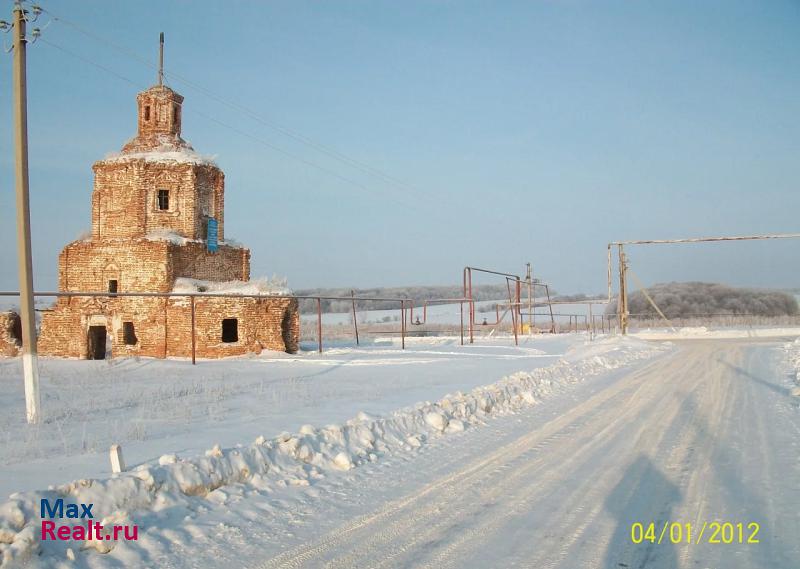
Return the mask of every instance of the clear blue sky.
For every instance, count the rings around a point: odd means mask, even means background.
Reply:
[[[800,4],[796,1],[563,1],[489,2],[456,1],[220,2],[150,1],[130,2],[41,0],[46,9],[151,61],[156,61],[158,31],[167,33],[166,69],[291,130],[405,182],[401,187],[353,168],[268,127],[174,79],[169,83],[185,96],[184,135],[200,153],[214,154],[226,174],[226,234],[251,247],[253,275],[285,275],[293,287],[458,284],[465,263],[523,273],[526,260],[560,292],[603,292],[605,285],[605,245],[609,240],[800,231]],[[90,227],[91,163],[116,150],[135,133],[135,94],[156,81],[154,70],[57,20],[44,30],[43,38],[132,80],[135,86],[41,41],[29,49],[30,157],[36,288],[55,288],[59,248]],[[631,250],[633,268],[646,283],[669,280],[707,280],[758,286],[800,286],[800,241]],[[16,289],[11,112],[11,55],[0,55],[0,289]],[[320,171],[201,115],[205,115],[338,174]],[[11,1],[1,0],[2,17],[10,19]]]

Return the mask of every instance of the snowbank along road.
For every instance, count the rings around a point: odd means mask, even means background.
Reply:
[[[781,368],[779,344],[754,341],[697,340],[684,342],[672,354],[577,389],[572,395],[511,418],[503,418],[482,433],[418,457],[413,465],[371,474],[360,490],[375,497],[371,508],[322,535],[307,532],[308,540],[262,563],[260,567],[369,567],[702,568],[800,568],[800,410],[786,368]],[[632,524],[642,523],[643,533],[632,535]],[[651,522],[655,535],[646,535]],[[381,493],[392,499],[380,502]]]

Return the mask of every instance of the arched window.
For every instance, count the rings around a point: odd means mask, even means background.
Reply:
[[[157,206],[159,210],[164,211],[169,210],[170,200],[170,194],[169,190],[165,189],[159,189],[157,193]]]

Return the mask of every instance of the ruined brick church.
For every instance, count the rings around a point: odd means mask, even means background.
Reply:
[[[94,184],[91,205],[91,236],[68,244],[59,255],[59,290],[65,292],[103,292],[103,297],[60,297],[53,308],[43,312],[39,340],[39,354],[97,359],[113,356],[189,357],[194,341],[197,357],[223,357],[271,349],[293,353],[298,349],[299,316],[297,299],[275,296],[281,292],[250,282],[250,251],[224,240],[224,173],[213,161],[196,153],[181,137],[183,97],[159,80],[159,84],[138,94],[138,133],[119,153],[93,164]],[[237,297],[125,296],[121,293],[205,292],[241,294]]]

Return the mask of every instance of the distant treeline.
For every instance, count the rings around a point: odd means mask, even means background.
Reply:
[[[657,284],[646,289],[651,298],[668,319],[687,317],[700,314],[775,316],[794,315],[798,314],[798,305],[794,296],[785,292],[765,289],[737,288],[715,283],[693,282],[673,282]],[[635,315],[659,316],[656,311],[640,290],[629,294],[629,313]],[[606,313],[617,313],[617,302],[611,302],[606,309]]]
[[[353,289],[356,297],[389,298],[409,298],[419,302],[426,300],[463,297],[463,290],[461,286],[408,286],[404,287],[385,287],[360,289],[340,288],[319,288],[294,291],[299,296],[318,296],[349,297]],[[507,299],[508,293],[505,283],[500,285],[479,285],[473,286],[473,298],[477,301]],[[352,304],[350,300],[322,300],[322,311],[328,313],[340,313],[352,311]],[[361,302],[356,301],[357,310],[374,310],[399,309],[400,303],[391,301]],[[300,308],[302,313],[313,313],[317,311],[316,300],[300,300]]]

